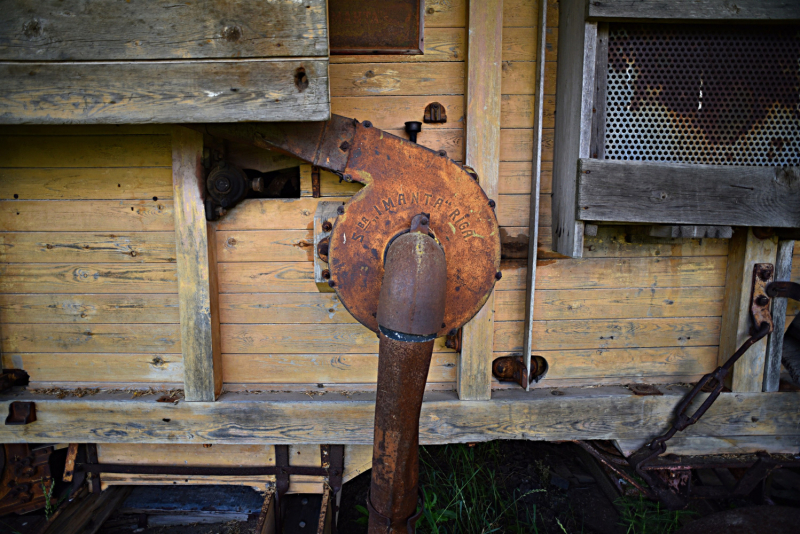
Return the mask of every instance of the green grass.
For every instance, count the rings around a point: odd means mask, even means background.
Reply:
[[[626,534],[671,534],[676,531],[682,526],[681,519],[687,516],[694,515],[694,512],[682,510],[678,511],[671,511],[665,508],[660,503],[641,498],[620,498],[614,503],[620,512],[621,523],[626,529]]]
[[[526,509],[520,505],[522,497],[535,492],[546,492],[542,489],[533,490],[523,493],[517,489],[510,497],[502,484],[502,477],[486,466],[496,464],[499,454],[498,443],[488,443],[473,447],[462,445],[449,445],[434,458],[424,446],[420,450],[421,485],[426,506],[423,515],[417,524],[417,533],[422,534],[441,534],[457,532],[461,534],[520,533],[538,533],[536,509]]]

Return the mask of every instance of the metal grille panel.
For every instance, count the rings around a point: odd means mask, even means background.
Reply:
[[[735,165],[800,166],[800,26],[753,26],[642,24],[609,24],[604,159]]]

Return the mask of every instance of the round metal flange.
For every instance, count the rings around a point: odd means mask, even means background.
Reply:
[[[501,245],[494,205],[471,175],[447,157],[376,129],[358,125],[344,174],[366,185],[344,207],[334,223],[329,246],[329,264],[333,287],[344,305],[357,320],[374,331],[378,331],[377,312],[386,252],[391,241],[409,231],[413,216],[423,213],[429,217],[429,234],[438,241],[446,255],[447,273],[445,318],[437,335],[443,335],[463,325],[480,310],[494,287],[500,267]]]

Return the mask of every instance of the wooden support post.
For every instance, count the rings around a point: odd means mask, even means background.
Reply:
[[[481,186],[490,199],[497,199],[500,149],[501,70],[503,11],[503,0],[470,0],[469,5],[467,84],[466,143],[466,163],[477,172]],[[491,396],[491,357],[493,349],[494,319],[494,294],[492,294],[478,314],[463,327],[462,348],[457,375],[457,387],[460,400],[489,400]]]
[[[222,378],[220,345],[214,228],[206,223],[203,197],[204,187],[204,176],[201,161],[203,150],[203,138],[201,133],[182,127],[175,127],[173,131],[173,178],[177,266],[181,331],[181,342],[184,370],[184,392],[186,401],[214,401],[222,390]]]
[[[755,263],[775,263],[777,254],[777,237],[760,239],[754,235],[752,228],[736,228],[729,245],[726,280],[718,361],[722,365],[751,334],[750,304],[753,270]],[[751,347],[734,366],[726,380],[726,384],[733,392],[762,392],[767,339],[763,339]]]
[[[785,333],[787,306],[787,298],[773,298],[772,311],[774,329],[767,339],[766,360],[763,387],[763,392],[777,392],[779,388],[781,363],[783,351],[783,340]],[[776,259],[774,281],[787,281],[791,279],[792,263],[792,258],[795,240],[784,240],[778,242],[778,250]]]

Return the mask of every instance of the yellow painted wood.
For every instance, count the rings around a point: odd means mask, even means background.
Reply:
[[[322,199],[306,198],[298,199],[251,199],[243,201],[216,223],[218,231],[235,230],[290,230],[305,229],[309,230],[313,228],[313,218],[317,204]],[[325,201],[339,200],[336,198],[326,198]],[[345,203],[348,197],[344,197],[340,200]]]
[[[0,440],[5,443],[21,442],[176,443],[300,444],[321,443],[370,444],[373,438],[374,394],[308,396],[304,394],[226,394],[217,402],[189,403],[158,403],[156,394],[131,398],[130,393],[108,394],[80,398],[27,394],[17,395],[13,401],[36,401],[37,419],[35,424],[22,426],[0,425]],[[554,397],[548,389],[528,391],[512,390],[495,392],[493,402],[460,402],[454,392],[429,392],[422,406],[420,422],[420,440],[422,444],[485,441],[500,439],[557,440],[592,439],[644,439],[662,432],[687,390],[681,386],[664,388],[664,396],[635,396],[625,388],[614,387],[563,389],[564,395]],[[754,436],[795,435],[800,424],[799,393],[723,393],[700,421],[684,432],[681,436]],[[7,412],[11,398],[0,401],[0,411]]]
[[[392,95],[399,96],[464,94],[465,67],[463,62],[441,62],[434,66],[423,63],[371,63],[349,64],[332,64],[329,69],[331,97]]]
[[[505,129],[508,128],[533,128],[534,99],[535,95],[525,95],[503,94],[501,101],[501,127]],[[548,129],[554,128],[555,106],[555,95],[545,95],[544,99],[543,114],[543,128]]]
[[[214,401],[222,390],[222,375],[219,339],[218,291],[217,284],[214,228],[206,223],[203,199],[205,191],[204,174],[201,162],[203,154],[203,137],[201,133],[182,127],[176,127],[173,131],[173,181],[175,204],[175,229],[181,341],[184,369],[184,388],[187,401]]]
[[[100,233],[46,232],[18,233],[0,233],[0,262],[25,263],[65,263],[69,262],[98,263],[110,262],[129,263],[170,263],[175,261],[175,232],[138,232]]]
[[[19,323],[75,323],[82,324],[101,323],[144,324],[159,323],[175,324],[179,323],[177,283],[174,294],[27,294],[0,294],[0,324]]]
[[[533,350],[559,350],[661,347],[713,346],[719,342],[720,317],[683,317],[681,318],[662,318],[574,320],[536,320],[533,324]],[[494,343],[493,351],[498,352],[514,352],[522,350],[524,322],[519,321],[495,322]]]
[[[44,294],[53,293],[72,294],[95,293],[176,293],[178,288],[175,263],[138,264],[107,263],[103,264],[24,264],[0,264],[0,293],[29,293]]]
[[[447,122],[443,124],[423,124],[423,132],[439,129],[456,129],[464,127],[464,98],[462,94],[457,95],[421,96],[383,96],[339,97],[333,98],[331,103],[332,113],[348,117],[356,118],[361,121],[370,120],[377,129],[403,131],[405,122],[412,120],[423,121],[424,111],[427,105],[432,102],[438,102],[444,106],[447,114]],[[397,58],[402,56],[379,56],[390,58]],[[353,56],[364,58],[372,58],[372,56]],[[428,68],[435,69],[437,65],[432,65]],[[426,56],[404,56],[422,58]],[[337,58],[348,56],[333,56]]]
[[[502,129],[500,135],[500,161],[530,161],[533,148],[533,133],[532,129]],[[553,151],[554,129],[545,129],[542,133],[542,161],[553,162]]]
[[[224,383],[283,384],[373,384],[377,382],[378,354],[352,354],[321,353],[317,354],[223,354]],[[427,379],[430,383],[455,382],[456,353],[434,353]]]
[[[716,256],[705,257],[643,258],[638,257],[626,258],[597,258],[574,260],[542,260],[537,263],[537,289],[605,289],[627,287],[689,287],[724,286],[727,258]],[[525,262],[509,261],[502,264],[503,277],[496,285],[496,291],[520,290],[525,288]]]
[[[132,200],[150,200],[154,197],[161,200],[172,199],[171,169],[166,167],[101,168],[85,167],[83,168],[0,168],[0,199],[7,200],[17,199],[22,200],[91,200],[95,199]]]
[[[309,230],[246,230],[242,231],[218,231],[216,235],[216,242],[218,261],[223,262],[279,261],[313,261],[313,232]]]
[[[537,24],[538,0],[504,0],[503,19],[504,28],[515,27],[535,27]],[[547,8],[547,17],[548,27],[558,27],[558,2],[548,2]]]
[[[537,59],[536,48],[539,40],[538,33],[539,27],[535,23],[530,27],[510,27],[504,26],[503,35],[503,46],[502,61],[522,61],[535,62]],[[555,61],[557,53],[558,27],[547,28],[545,55],[547,61]]]
[[[0,341],[3,353],[40,352],[110,353],[114,352],[129,353],[176,353],[182,349],[178,324],[92,324],[88,325],[74,324],[52,324],[44,326],[39,324],[5,324],[0,335]]]
[[[79,201],[0,201],[0,231],[86,231],[109,232],[150,231],[174,231],[173,200],[101,200]]]
[[[112,384],[123,389],[142,383],[173,384],[175,388],[182,388],[184,372],[181,354],[154,353],[125,353],[120,351],[127,349],[136,348],[135,343],[126,340],[127,346],[112,346],[107,348],[112,352],[102,353],[38,352],[28,353],[5,353],[2,360],[5,368],[26,369],[32,382],[50,382],[69,387],[71,382],[80,383],[91,382]]]
[[[140,135],[118,136],[103,135],[87,136],[39,136],[34,144],[27,136],[3,135],[0,139],[0,161],[3,167],[20,168],[58,167],[63,168],[86,167],[162,167],[170,165],[170,137],[165,135]]]
[[[465,130],[466,146],[466,163],[478,173],[481,187],[490,199],[497,199],[501,145],[500,131],[501,99],[501,73],[503,0],[470,0],[468,6],[469,17],[466,103],[467,117]],[[482,309],[462,329],[462,348],[457,371],[457,387],[460,400],[489,400],[491,396],[491,365],[486,356],[493,345],[494,295],[490,294]]]
[[[466,56],[465,37],[466,32],[463,26],[459,27],[436,28],[428,26],[426,21],[424,29],[424,54],[412,55],[339,55],[331,56],[330,64],[353,63],[412,63],[464,61]]]
[[[376,334],[359,324],[221,324],[220,331],[222,352],[226,354],[268,354],[272,353],[291,354],[324,353],[348,353],[355,354],[378,351],[378,338]],[[444,338],[438,338],[434,346],[434,352],[447,352]]]
[[[531,184],[531,161],[513,162],[501,162],[499,166],[499,177],[498,190],[500,194],[530,194]],[[552,179],[552,162],[542,162],[542,178],[540,194],[547,194],[551,193]]]
[[[642,288],[562,290],[537,290],[535,298],[534,318],[542,320],[595,319],[622,319],[668,317],[717,317],[721,315],[724,287],[674,288]],[[498,291],[495,298],[495,307],[496,321],[521,321],[525,319],[524,296],[523,291]]]
[[[297,292],[308,293],[314,293],[318,292],[314,277],[314,267],[312,262],[249,262],[245,263],[221,263],[218,266],[220,293],[257,293],[272,292],[293,293]]]
[[[769,263],[774,265],[777,255],[777,237],[762,240],[755,237],[751,228],[736,228],[730,243],[725,287],[726,287],[722,317],[722,328],[720,334],[718,362],[723,365],[750,335],[750,301],[752,292],[753,268],[756,263]],[[764,338],[753,346],[740,358],[726,378],[726,385],[733,391],[760,392],[762,389],[767,339]]]
[[[502,72],[502,94],[515,95],[530,95],[535,94],[535,76],[536,62],[504,62]],[[547,62],[545,66],[545,95],[556,95],[556,62]]]

